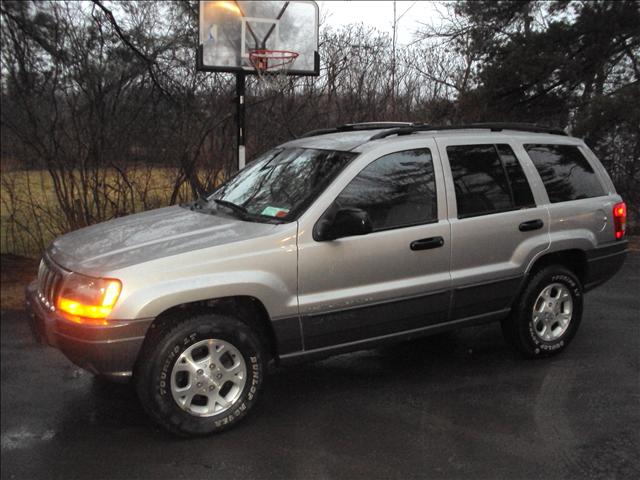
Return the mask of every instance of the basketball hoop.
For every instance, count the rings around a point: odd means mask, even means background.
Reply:
[[[319,32],[320,17],[318,4],[314,1],[304,0],[274,1],[270,0],[252,1],[233,1],[199,0],[199,38],[196,62],[197,70],[234,73],[236,78],[236,95],[235,99],[237,124],[238,168],[242,169],[245,164],[245,94],[246,80],[250,81],[250,87],[257,90],[255,94],[273,98],[280,93],[296,89],[296,78],[300,76],[316,76],[320,75]]]
[[[249,58],[259,74],[269,73],[284,72],[291,66],[298,57],[299,53],[291,51],[285,50],[256,49],[249,52]]]

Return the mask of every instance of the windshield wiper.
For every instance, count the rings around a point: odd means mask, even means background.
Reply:
[[[213,199],[213,201],[220,205],[224,206],[235,212],[239,214],[239,217],[245,220],[256,221],[262,223],[274,223],[276,224],[285,223],[284,219],[263,215],[250,213],[246,208],[240,205],[225,200],[217,199]]]
[[[216,204],[221,205],[230,209],[240,214],[243,218],[248,216],[249,214],[248,210],[244,207],[240,205],[235,204],[235,203],[220,199],[213,199]]]

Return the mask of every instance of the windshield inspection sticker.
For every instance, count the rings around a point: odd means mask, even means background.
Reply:
[[[287,216],[289,209],[281,208],[277,207],[267,206],[261,213],[261,215],[269,216],[274,217],[281,218]]]

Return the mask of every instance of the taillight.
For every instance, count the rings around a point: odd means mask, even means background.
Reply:
[[[627,209],[625,202],[621,202],[614,205],[613,210],[614,228],[615,234],[615,238],[618,240],[623,238],[625,234],[626,226]]]

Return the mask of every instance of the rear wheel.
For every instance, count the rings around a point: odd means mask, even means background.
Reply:
[[[517,350],[526,356],[532,357],[549,355],[557,353],[564,349],[571,341],[578,329],[582,315],[583,299],[582,288],[579,280],[574,273],[562,266],[555,265],[543,268],[530,279],[510,315],[501,323],[505,337]]]
[[[153,333],[148,340],[141,355],[135,377],[137,391],[144,408],[158,424],[170,431],[182,435],[204,435],[225,430],[244,418],[255,402],[262,383],[265,361],[260,339],[245,323],[228,316],[209,313],[193,315],[178,323]]]

